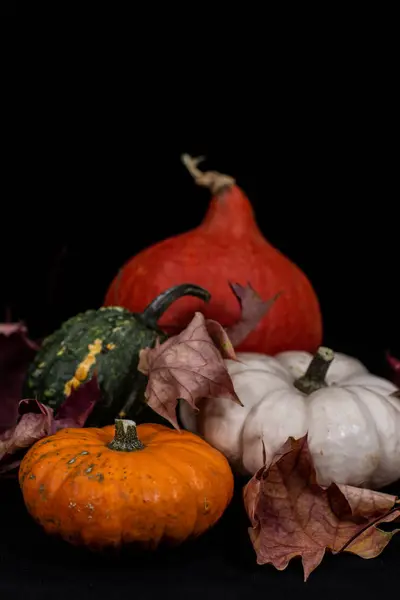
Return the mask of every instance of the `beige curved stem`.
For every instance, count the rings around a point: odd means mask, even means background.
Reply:
[[[198,167],[199,163],[203,161],[205,157],[192,157],[187,154],[183,154],[180,158],[194,179],[197,185],[209,188],[214,195],[219,192],[224,188],[233,186],[236,183],[233,177],[214,171],[201,171]]]

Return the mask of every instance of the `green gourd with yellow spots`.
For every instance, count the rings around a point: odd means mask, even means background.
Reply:
[[[154,346],[158,337],[161,343],[168,337],[157,325],[158,320],[173,302],[184,296],[193,296],[208,302],[211,295],[203,288],[190,284],[182,284],[171,288],[161,294],[141,313],[133,313],[119,306],[104,307],[79,314],[64,322],[60,328],[45,339],[28,371],[24,386],[24,396],[37,399],[41,403],[49,406],[56,412],[73,390],[88,382],[96,375],[101,397],[86,423],[97,426],[102,426],[113,423],[116,416],[136,417],[139,408],[143,408],[143,402],[146,379],[137,369],[141,349]]]

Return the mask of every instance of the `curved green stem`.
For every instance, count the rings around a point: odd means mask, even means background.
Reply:
[[[145,322],[151,324],[156,323],[163,313],[168,309],[170,305],[178,299],[184,296],[191,296],[199,298],[205,302],[209,301],[211,297],[210,293],[202,287],[188,283],[174,286],[163,292],[152,301],[145,309],[141,315]]]
[[[294,386],[300,391],[308,395],[327,386],[325,379],[328,370],[334,358],[334,353],[331,349],[321,346],[317,351],[310,363],[308,368],[305,374],[294,382]]]

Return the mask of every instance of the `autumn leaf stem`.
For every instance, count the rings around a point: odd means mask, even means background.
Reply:
[[[398,520],[399,504],[398,501],[386,514],[377,516],[375,520],[370,521],[366,523],[364,529],[362,529],[358,532],[353,535],[336,553],[345,552],[351,545],[355,540],[368,530],[373,528],[378,525],[382,522],[383,518],[386,520],[390,520],[390,517],[392,514],[396,516],[396,520]]]

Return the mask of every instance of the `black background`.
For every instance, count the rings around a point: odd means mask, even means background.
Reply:
[[[398,225],[395,209],[398,198],[398,166],[391,149],[395,139],[387,109],[348,94],[346,84],[337,93],[320,90],[301,103],[302,91],[294,86],[293,96],[264,100],[255,108],[257,94],[232,106],[233,82],[223,80],[219,88],[212,90],[212,100],[219,99],[218,109],[210,102],[208,113],[183,92],[168,104],[157,92],[145,99],[130,98],[129,104],[84,97],[78,84],[71,90],[61,85],[43,100],[40,112],[27,101],[24,111],[24,128],[17,141],[18,148],[3,164],[3,178],[10,190],[3,205],[1,287],[1,308],[10,307],[14,319],[24,319],[32,335],[41,337],[77,311],[100,305],[112,276],[129,256],[155,241],[197,225],[205,213],[209,197],[206,191],[195,187],[179,160],[182,152],[207,155],[206,167],[232,174],[249,195],[264,235],[302,267],[311,279],[320,298],[324,319],[324,344],[359,357],[371,370],[386,376],[385,350],[400,354],[398,266]],[[294,560],[283,574],[268,566],[257,566],[247,535],[239,488],[236,498],[218,526],[193,545],[153,558],[109,562],[68,548],[43,536],[26,514],[14,482],[0,482],[0,589],[4,598],[108,597],[112,594],[144,600],[164,595],[177,598],[229,597],[233,599],[255,594],[265,596],[285,591],[307,596],[349,594],[388,590],[398,582],[399,539],[395,539],[381,557],[368,562],[349,555],[328,557],[304,585],[300,565]]]
[[[33,335],[41,336],[59,326],[62,320],[86,308],[99,306],[115,273],[128,258],[150,244],[198,225],[205,214],[209,199],[209,191],[196,187],[180,161],[181,152],[208,156],[203,166],[233,175],[252,201],[262,233],[307,273],[319,295],[324,319],[324,344],[359,357],[373,370],[386,375],[385,351],[400,352],[400,289],[398,285],[398,200],[392,131],[381,112],[372,120],[369,108],[350,103],[324,110],[316,105],[306,111],[283,105],[277,117],[261,119],[246,105],[230,117],[216,111],[209,117],[187,109],[172,112],[147,110],[125,123],[117,117],[102,122],[102,109],[84,105],[70,110],[64,101],[59,111],[49,106],[47,115],[28,113],[24,138],[19,148],[18,177],[11,178],[5,162],[4,175],[10,182],[9,200],[4,202],[1,305],[3,313],[8,305],[14,319],[24,319]]]
[[[1,4],[0,9],[0,15],[3,16],[16,16],[16,5],[15,1],[11,0],[6,0]]]

